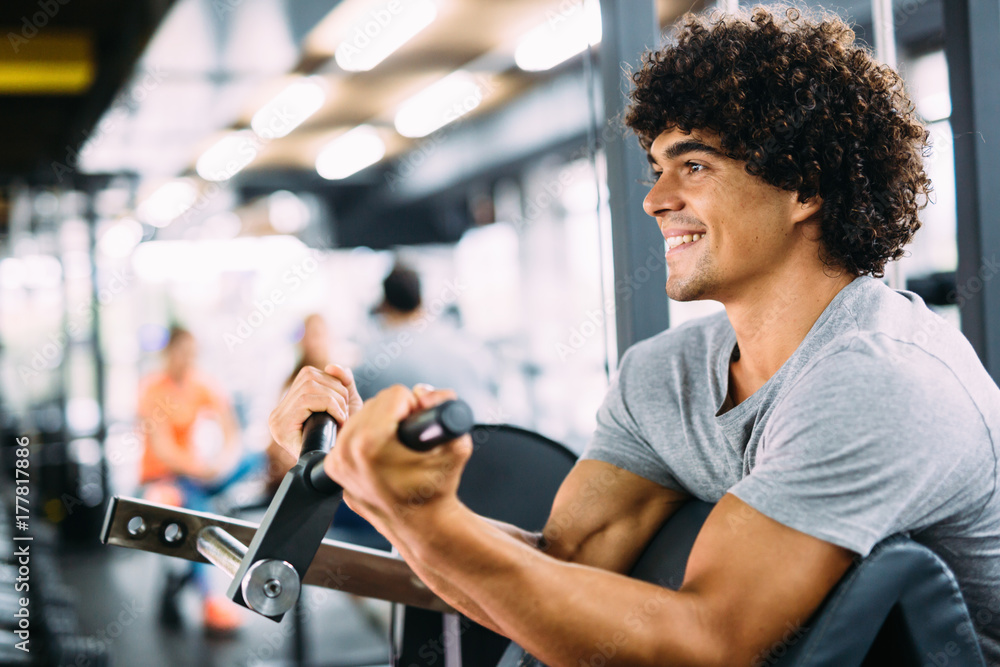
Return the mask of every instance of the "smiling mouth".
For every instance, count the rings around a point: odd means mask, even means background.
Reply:
[[[666,243],[668,248],[668,252],[673,250],[678,247],[696,242],[706,235],[702,233],[690,234],[666,237]]]

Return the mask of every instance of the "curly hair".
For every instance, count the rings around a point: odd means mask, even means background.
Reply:
[[[747,172],[778,188],[797,192],[802,203],[817,195],[823,199],[820,228],[824,263],[858,275],[883,276],[886,261],[899,258],[920,224],[916,213],[926,205],[931,186],[922,166],[929,134],[918,120],[897,73],[876,61],[867,49],[855,43],[854,31],[836,15],[786,6],[782,15],[761,7],[737,15],[685,15],[675,27],[671,42],[659,51],[645,54],[641,68],[632,75],[634,86],[625,120],[647,151],[658,134],[674,128],[686,133],[701,129],[716,133],[727,156],[746,163]]]

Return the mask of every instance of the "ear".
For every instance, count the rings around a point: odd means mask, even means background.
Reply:
[[[792,209],[790,212],[790,216],[793,223],[798,223],[807,221],[820,213],[824,200],[817,194],[803,202],[799,201],[797,193],[795,194],[792,203]]]

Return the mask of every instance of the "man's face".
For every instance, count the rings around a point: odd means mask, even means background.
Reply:
[[[666,256],[668,275],[666,290],[669,297],[676,300],[714,299],[726,302],[777,278],[779,266],[792,260],[791,250],[797,235],[796,225],[816,209],[798,203],[796,194],[772,186],[746,172],[744,163],[724,156],[716,135],[700,130],[687,135],[676,129],[660,133],[650,148],[649,158],[656,180],[644,201],[644,210],[655,219],[669,247]]]

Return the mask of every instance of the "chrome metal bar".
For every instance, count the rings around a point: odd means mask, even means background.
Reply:
[[[198,549],[198,538],[206,527],[220,527],[237,542],[249,545],[258,526],[251,523],[217,515],[157,504],[131,498],[115,496],[109,504],[101,537],[103,543],[201,562],[210,562]],[[361,596],[393,601],[435,611],[452,612],[452,608],[426,587],[402,559],[386,552],[326,539],[322,543],[302,583],[334,589]]]
[[[196,550],[209,561],[227,573],[230,577],[234,577],[248,548],[223,529],[217,526],[206,526],[197,533]]]

